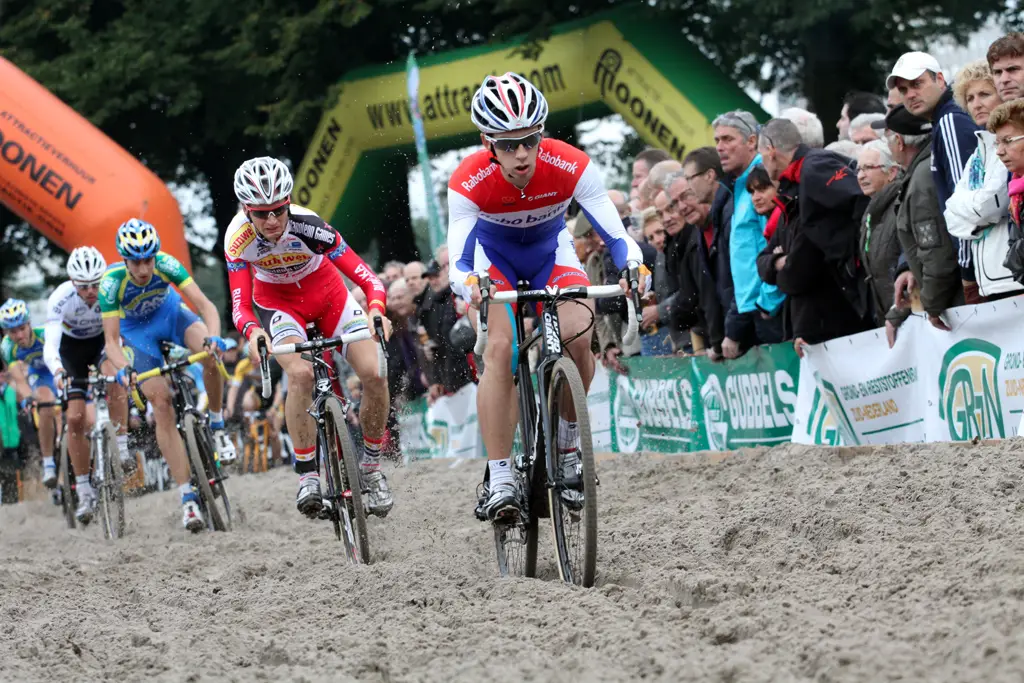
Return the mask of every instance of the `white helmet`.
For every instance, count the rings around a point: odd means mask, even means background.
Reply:
[[[236,171],[234,177],[234,191],[238,200],[247,207],[258,206],[271,206],[289,198],[293,188],[293,177],[284,163],[271,157],[258,157],[246,161]]]
[[[508,72],[499,77],[487,76],[475,93],[472,102],[471,120],[481,132],[493,134],[529,128],[544,124],[548,113],[548,105],[542,92],[527,79],[513,72]]]
[[[84,246],[73,249],[69,257],[66,268],[69,277],[75,284],[91,284],[99,281],[102,277],[107,265],[103,256],[97,249],[91,246]]]

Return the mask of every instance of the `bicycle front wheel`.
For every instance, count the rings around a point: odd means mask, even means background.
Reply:
[[[585,391],[582,380],[574,363],[566,358],[560,358],[553,366],[547,398],[547,422],[545,426],[549,444],[555,444],[556,448],[546,448],[549,478],[548,494],[554,539],[560,576],[565,582],[588,587],[592,586],[595,579],[597,547],[597,481]],[[566,455],[559,452],[557,441],[562,409],[570,404],[575,411],[579,440],[579,463],[574,467],[563,461]]]
[[[190,413],[185,415],[183,423],[187,449],[194,479],[198,487],[207,526],[210,530],[227,531],[231,529],[230,505],[224,486],[221,472],[214,458],[214,453],[209,435],[194,415]]]
[[[67,430],[65,429],[59,444],[60,453],[58,486],[61,490],[61,500],[62,510],[69,528],[76,529],[76,520],[75,516],[77,501],[73,488],[74,474],[72,470],[68,448]]]
[[[108,423],[103,427],[98,444],[94,440],[93,448],[97,450],[93,458],[94,463],[98,462],[99,449],[102,449],[103,461],[102,480],[99,487],[99,510],[105,537],[110,540],[123,537],[125,529],[124,473],[116,443],[116,430],[112,424]]]
[[[336,529],[341,535],[346,547],[346,553],[353,564],[371,564],[365,506],[363,506],[358,453],[351,440],[340,399],[332,396],[325,403],[325,411],[329,417],[325,425],[329,484],[328,488],[333,500]]]

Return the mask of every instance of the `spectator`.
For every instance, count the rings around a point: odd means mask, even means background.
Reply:
[[[391,283],[388,289],[387,306],[388,317],[392,324],[392,333],[386,344],[388,351],[388,382],[390,395],[393,403],[400,405],[422,395],[427,389],[422,379],[422,365],[413,320],[416,310],[407,280],[400,278]]]
[[[795,124],[801,135],[804,144],[811,148],[822,148],[824,144],[824,137],[823,126],[819,118],[814,114],[804,109],[796,107],[791,107],[781,111],[780,118],[789,120]]]
[[[858,116],[850,122],[849,135],[849,140],[860,145],[866,144],[869,141],[880,139],[876,129],[872,128],[872,123],[884,121],[885,113],[866,113]]]
[[[901,104],[886,116],[886,138],[893,156],[905,171],[898,198],[897,223],[898,236],[909,272],[902,272],[896,280],[894,306],[886,316],[887,338],[894,344],[896,330],[905,317],[907,293],[919,286],[921,303],[932,325],[948,332],[949,328],[940,316],[948,307],[964,304],[964,291],[960,283],[955,247],[946,227],[937,196],[938,191],[930,171],[932,123],[912,114]]]
[[[683,344],[683,350],[699,351],[702,347],[706,352],[717,349],[711,356],[718,358],[724,336],[724,310],[720,304],[714,279],[705,266],[701,251],[708,246],[704,241],[711,205],[698,201],[698,196],[687,180],[685,171],[681,171],[670,176],[668,192],[670,217],[682,227],[675,240],[675,254],[670,264],[670,270],[677,282],[677,290],[669,316],[674,330],[689,330],[692,344]]]
[[[903,97],[896,86],[889,88],[886,107],[886,115],[895,107],[901,105],[903,102]]]
[[[13,504],[18,502],[17,477],[23,466],[21,447],[21,433],[18,421],[18,402],[14,386],[5,368],[0,368],[0,504]]]
[[[852,120],[861,114],[872,113],[885,113],[885,108],[878,97],[873,94],[861,91],[850,91],[845,95],[841,116],[836,125],[839,132],[839,139],[850,139],[849,130]]]
[[[1016,99],[1024,98],[1024,33],[1014,32],[1006,35],[998,39],[991,44],[987,52],[987,61],[992,73],[999,97],[1004,102],[1009,102]]]
[[[644,308],[644,320],[642,324],[645,329],[652,325],[657,325],[670,330],[669,334],[674,348],[682,348],[690,342],[684,328],[673,324],[673,310],[676,304],[676,294],[679,282],[677,269],[681,260],[682,241],[678,237],[684,226],[677,213],[668,209],[670,201],[666,191],[659,191],[655,199],[656,214],[664,231],[664,247],[655,254],[654,283],[654,295],[657,305]]]
[[[1009,185],[1010,241],[1006,265],[1013,274],[1017,282],[1024,283],[1024,229],[1022,210],[1024,206],[1024,98],[1018,98],[1010,102],[1003,103],[993,111],[988,120],[988,130],[995,135],[996,142],[995,149],[1004,166],[1012,175]]]
[[[428,288],[426,279],[424,277],[425,265],[419,261],[413,261],[404,266],[402,276],[405,279],[413,298],[413,304],[418,308],[426,294]]]
[[[845,159],[855,161],[860,151],[861,145],[850,140],[840,140],[831,143],[825,147],[826,150],[837,154]]]
[[[430,262],[425,272],[430,291],[419,311],[419,320],[427,335],[432,351],[425,368],[429,384],[429,399],[430,403],[443,395],[453,394],[473,379],[472,369],[465,354],[455,352],[451,345],[450,334],[459,317],[456,308],[448,276],[449,268],[448,260]],[[447,257],[446,250],[438,249],[438,255]]]
[[[661,253],[664,250],[666,238],[666,232],[661,220],[656,209],[651,208],[643,212],[642,217],[642,228],[645,241]]]
[[[769,217],[776,209],[777,186],[768,174],[763,165],[754,168],[748,176],[745,188],[750,192],[755,211],[762,216]]]
[[[815,344],[871,328],[871,309],[862,280],[856,269],[856,244],[859,222],[867,202],[844,158],[828,151],[811,149],[802,142],[802,136],[796,125],[785,119],[773,119],[764,126],[759,135],[759,149],[767,174],[778,183],[779,203],[782,209],[778,227],[758,258],[758,269],[765,282],[776,283],[787,295],[784,319],[786,337],[801,342]]]
[[[665,151],[657,148],[647,147],[636,155],[633,164],[633,175],[631,183],[631,188],[639,188],[640,184],[647,178],[652,168],[658,163],[662,161],[668,160],[672,157]]]
[[[911,114],[930,120],[936,133],[931,136],[931,165],[940,215],[945,211],[946,204],[960,178],[969,157],[975,151],[978,141],[974,134],[978,128],[966,113],[954,102],[951,90],[947,85],[938,63],[931,55],[921,52],[907,52],[899,58],[886,82],[888,88],[896,87],[902,96],[904,105]],[[953,238],[957,252],[966,303],[979,303],[978,287],[973,270],[969,245]]]
[[[757,151],[758,125],[750,112],[738,110],[718,116],[713,123],[716,145],[723,171],[733,182],[733,210],[729,240],[729,260],[733,284],[734,304],[727,314],[725,325],[726,336],[722,347],[725,358],[735,358],[752,345],[782,342],[783,332],[779,314],[785,297],[775,285],[763,282],[758,274],[757,258],[767,243],[764,233],[766,218],[757,215],[745,186],[747,174],[762,161]]]
[[[669,175],[680,170],[682,166],[679,162],[673,159],[669,159],[664,161],[659,162],[652,167],[649,174],[641,188],[641,199],[646,207],[651,207],[655,206],[655,199],[658,193],[665,189],[665,181]]]
[[[887,143],[882,140],[875,140],[863,145],[858,159],[857,180],[862,192],[870,199],[861,222],[859,240],[859,254],[864,266],[865,278],[872,295],[876,325],[880,327],[885,325],[885,315],[894,301],[893,279],[901,248],[897,234],[897,200],[900,188],[901,168],[894,160]]]
[[[670,325],[669,310],[674,300],[675,290],[674,282],[667,270],[664,253],[667,235],[656,208],[648,208],[642,214],[641,218],[645,244],[655,251],[655,266],[653,270],[653,291],[645,296],[643,301],[641,329],[644,333],[641,338],[641,353],[645,356],[671,355],[676,338],[670,334]],[[659,196],[665,194],[659,191]]]
[[[703,147],[691,151],[684,160],[683,173],[696,198],[691,211],[684,213],[685,220],[698,227],[703,238],[698,241],[698,251],[704,269],[713,284],[713,291],[702,290],[701,310],[707,315],[709,342],[706,353],[710,360],[718,361],[724,357],[722,347],[725,336],[725,315],[734,305],[734,293],[730,263],[729,243],[733,208],[733,193],[731,187],[723,181],[724,175],[717,150],[712,147]]]
[[[629,197],[623,192],[619,190],[609,190],[607,193],[609,198],[615,207],[619,216],[623,221],[626,226],[627,220],[631,212],[629,201]]]
[[[393,260],[386,263],[380,276],[382,281],[386,286],[388,285],[402,276],[405,263]]]
[[[979,295],[982,299],[1001,298],[1019,293],[1022,288],[1003,264],[1008,253],[1009,235],[1007,172],[997,154],[994,134],[980,129],[975,133],[978,144],[946,205],[944,216],[950,234],[969,246]],[[983,127],[987,125],[991,113],[1001,102],[988,63],[984,60],[978,60],[963,67],[955,78],[954,95],[958,105],[967,110],[974,122]]]

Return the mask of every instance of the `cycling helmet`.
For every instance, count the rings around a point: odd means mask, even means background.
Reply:
[[[95,248],[91,246],[83,246],[74,249],[70,255],[66,267],[69,278],[77,284],[88,284],[98,282],[102,277],[107,265],[101,253]]]
[[[160,240],[155,228],[149,223],[133,217],[119,227],[116,237],[116,247],[119,254],[125,259],[140,260],[154,256],[160,249]]]
[[[488,75],[475,93],[472,102],[471,120],[481,132],[494,134],[529,128],[544,124],[548,113],[548,105],[544,96],[529,80],[513,72],[508,72],[499,77]]]
[[[29,315],[26,304],[23,300],[15,299],[12,298],[7,300],[0,308],[0,328],[7,329],[11,329],[19,327],[29,321]]]
[[[236,171],[234,177],[234,191],[238,200],[247,207],[272,206],[286,200],[291,194],[293,187],[292,175],[284,163],[271,157],[258,157],[246,161]]]

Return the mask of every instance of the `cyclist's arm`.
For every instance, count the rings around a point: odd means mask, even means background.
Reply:
[[[586,216],[607,246],[616,266],[621,270],[625,268],[627,261],[643,262],[641,250],[633,239],[626,231],[615,207],[608,196],[606,188],[595,166],[591,163],[587,163],[574,190],[574,196]]]
[[[232,304],[232,321],[238,331],[248,341],[253,331],[260,328],[260,323],[253,309],[252,296],[253,287],[250,266],[247,261],[236,259],[225,253]]]
[[[9,365],[9,375],[14,386],[17,397],[20,401],[33,395],[33,391],[27,380],[28,374],[28,366],[24,363],[19,361]]]
[[[63,312],[61,304],[64,300],[59,296],[59,292],[55,291],[49,297],[47,307],[47,319],[45,325],[43,359],[50,372],[55,375],[63,369],[59,351],[63,330]]]
[[[194,305],[208,329],[209,336],[219,337],[221,333],[220,316],[216,307],[205,295],[194,281],[180,288],[183,295]]]
[[[121,304],[119,297],[120,280],[118,275],[107,275],[101,282],[99,297],[99,301],[102,318],[105,342],[105,352],[116,372],[130,365],[121,348],[120,326]]]
[[[448,191],[449,221],[447,244],[449,252],[449,279],[454,293],[468,302],[470,295],[470,288],[466,286],[466,280],[475,269],[475,249],[476,245],[475,228],[480,212],[479,206],[471,200],[450,187]]]
[[[326,255],[340,272],[358,285],[366,294],[368,313],[377,312],[382,316],[386,315],[386,291],[382,282],[358,255],[344,241],[336,229],[334,243]]]

